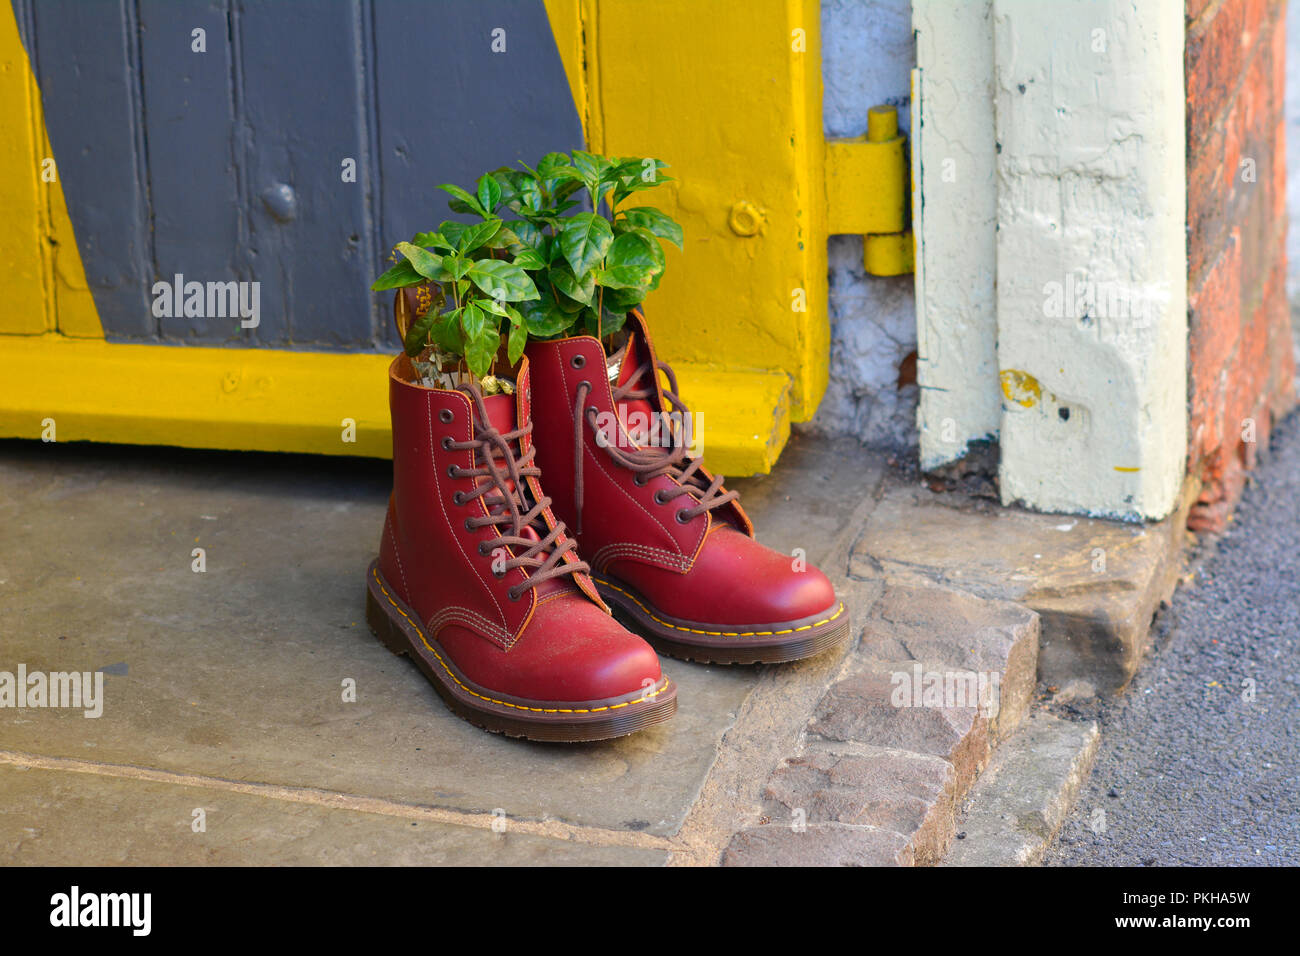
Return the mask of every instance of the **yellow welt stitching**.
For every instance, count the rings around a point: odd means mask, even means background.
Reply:
[[[650,700],[667,690],[672,681],[666,681],[664,686],[653,692],[630,701],[588,709],[551,709],[522,706],[481,695],[471,689],[458,679],[435,648],[430,645],[419,625],[411,619],[386,590],[376,570],[371,571],[385,597],[416,631],[425,647],[433,654],[452,680],[465,691],[475,697],[492,703],[511,708],[542,713],[593,713],[622,708],[633,704]]]
[[[751,636],[773,636],[792,633],[817,627],[834,621],[845,612],[845,606],[841,603],[835,614],[821,621],[791,629],[771,631],[736,632],[708,631],[678,626],[658,617],[642,602],[630,592],[607,581],[600,581],[604,585],[625,595],[639,606],[647,615],[660,624],[673,629],[708,636],[728,636],[732,637]]]

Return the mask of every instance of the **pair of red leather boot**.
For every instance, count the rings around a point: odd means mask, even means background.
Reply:
[[[473,385],[451,390],[420,385],[408,357],[399,355],[390,368],[394,482],[378,558],[367,572],[367,620],[391,651],[412,656],[454,712],[484,729],[536,740],[585,741],[620,736],[668,719],[676,710],[676,685],[662,674],[656,650],[610,615],[607,601],[662,651],[676,657],[715,663],[783,662],[809,657],[848,638],[848,613],[823,573],[759,544],[735,493],[688,455],[681,422],[687,414],[670,368],[657,360],[642,317],[633,315],[617,373],[611,375],[602,343],[589,335],[530,344],[516,374],[514,395],[484,395]]]

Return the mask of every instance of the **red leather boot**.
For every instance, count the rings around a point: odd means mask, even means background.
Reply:
[[[628,338],[613,386],[608,378],[604,346],[590,335],[531,343],[526,351],[532,365],[536,455],[557,513],[573,529],[602,597],[625,612],[664,653],[692,660],[719,663],[783,662],[806,658],[848,639],[849,616],[823,572],[809,565],[799,570],[792,558],[759,544],[737,495],[688,455],[687,438],[670,426],[671,416],[688,416],[670,367],[657,360],[641,315],[628,315]],[[659,370],[669,378],[670,390],[662,387]]]
[[[410,361],[403,354],[390,367],[394,481],[379,554],[367,573],[367,621],[374,632],[394,653],[410,655],[454,712],[484,729],[536,740],[585,741],[621,736],[671,717],[676,709],[676,686],[663,676],[654,649],[616,622],[599,598],[562,522],[556,519],[540,486],[530,434],[528,367],[524,358],[516,383],[516,394],[484,396],[475,387],[451,391],[417,385]]]

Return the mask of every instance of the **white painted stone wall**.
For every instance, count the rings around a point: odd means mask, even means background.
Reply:
[[[916,415],[918,389],[914,383],[899,389],[899,366],[916,347],[915,303],[912,276],[884,278],[866,276],[862,261],[861,237],[833,236],[829,244],[831,346],[830,385],[811,427],[827,433],[852,435],[869,444],[899,450],[914,448],[917,442]],[[824,127],[827,137],[851,137],[865,134],[869,107],[883,103],[899,107],[900,129],[909,130],[910,72],[915,62],[910,0],[823,0],[821,25],[824,93]]]

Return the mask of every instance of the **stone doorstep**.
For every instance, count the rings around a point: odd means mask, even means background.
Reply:
[[[1036,611],[1041,617],[1040,679],[1052,686],[1082,681],[1105,693],[1121,690],[1131,679],[1147,646],[1147,637],[1154,612],[1171,596],[1181,574],[1187,541],[1186,518],[1198,490],[1189,478],[1174,514],[1159,523],[1139,524],[1074,516],[1033,513],[951,493],[936,494],[921,486],[891,481],[850,555],[850,576],[861,578],[879,576],[898,581],[934,581],[987,598],[1008,600]]]
[[[1072,804],[1097,752],[1098,728],[1030,712],[1037,681],[1112,692],[1128,684],[1146,648],[1152,615],[1171,596],[1183,569],[1188,511],[1198,489],[1188,480],[1175,513],[1160,523],[1141,525],[1093,518],[1038,514],[889,479],[849,556],[849,579],[883,582],[861,636],[816,706],[794,752],[771,773],[760,796],[764,812],[757,824],[734,835],[722,859],[725,865],[844,863],[923,865],[937,862],[1027,864],[1037,862]],[[919,665],[923,676],[999,675],[999,692],[994,710],[947,699],[939,706],[894,706],[899,677]],[[964,807],[963,840],[953,843],[959,809]]]
[[[1035,687],[1039,629],[1038,615],[1008,602],[982,598],[929,582],[899,584],[887,581],[868,613],[861,641],[849,652],[815,709],[794,755],[782,761],[769,778],[761,796],[764,813],[757,825],[735,834],[723,858],[724,865],[824,862],[919,865],[938,863],[953,838],[956,809],[1000,739],[1013,732],[1026,713]],[[986,699],[974,698],[981,674],[990,690]],[[919,689],[919,707],[910,703]]]

